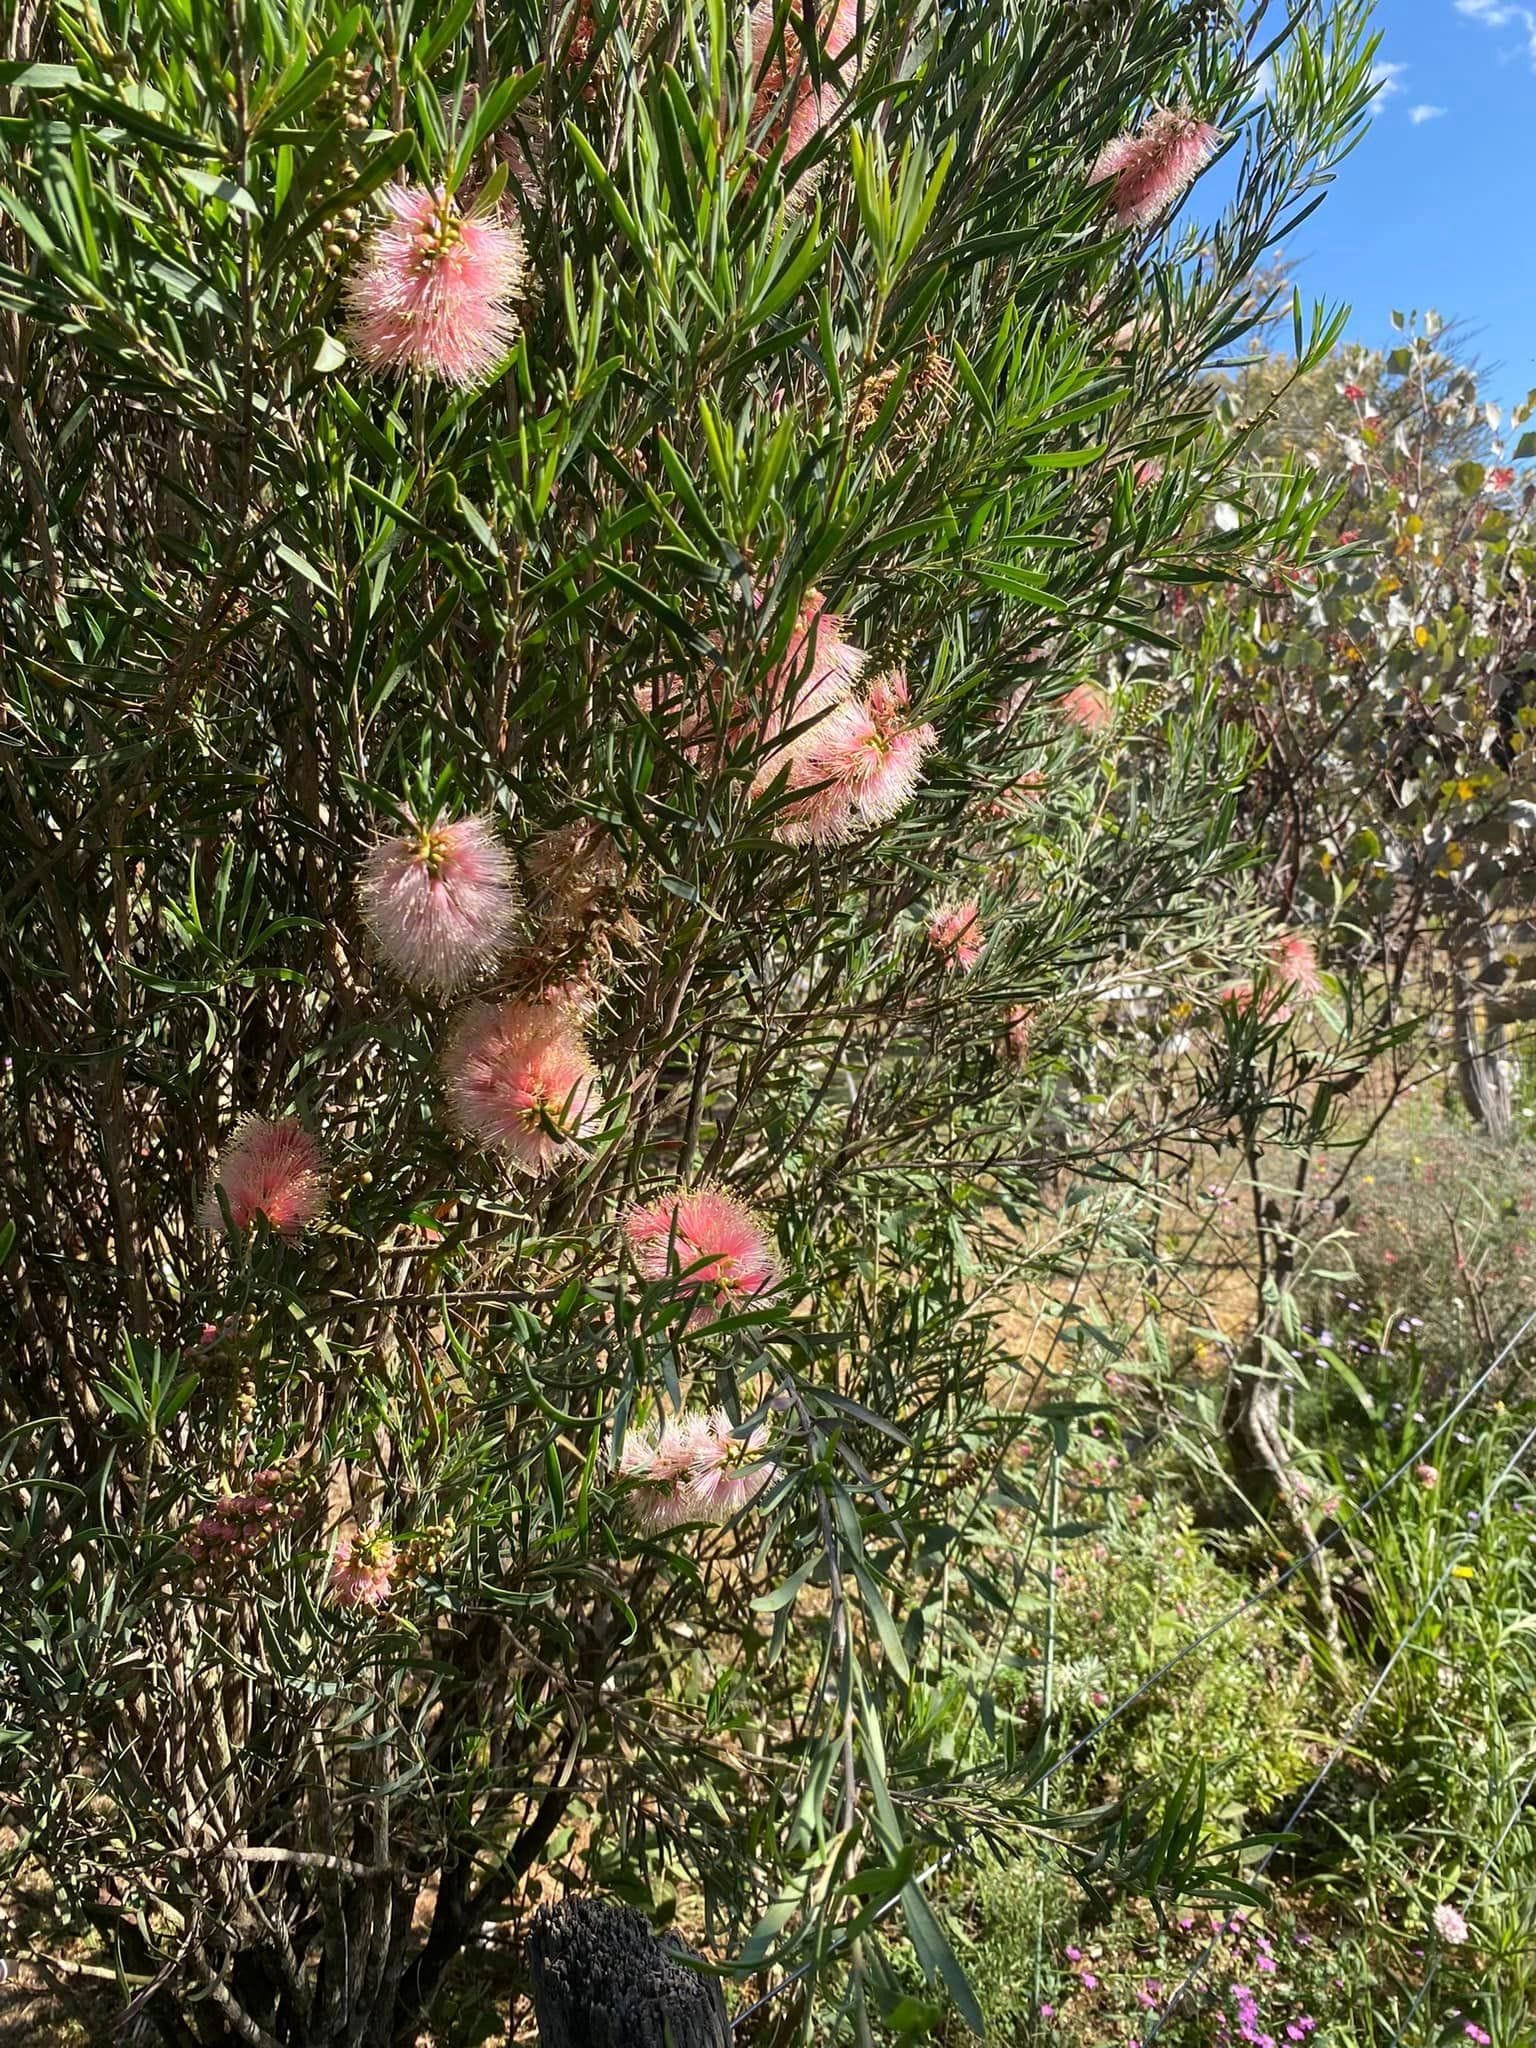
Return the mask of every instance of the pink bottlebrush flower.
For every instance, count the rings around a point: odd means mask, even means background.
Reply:
[[[1216,1000],[1230,1010],[1235,1010],[1240,1017],[1257,1016],[1266,1024],[1286,1024],[1294,1013],[1285,998],[1285,989],[1266,976],[1262,981],[1229,981],[1225,987],[1216,990]]]
[[[678,1189],[649,1204],[635,1206],[625,1218],[624,1231],[639,1275],[648,1282],[660,1282],[676,1272],[678,1290],[701,1297],[689,1321],[704,1322],[731,1313],[772,1289],[780,1271],[764,1220],[750,1207],[720,1188],[707,1185],[687,1190]]]
[[[1187,190],[1212,157],[1221,138],[1216,128],[1188,113],[1172,109],[1155,110],[1139,131],[1116,138],[1101,151],[1089,174],[1089,182],[1110,184],[1110,202],[1121,226],[1146,225],[1157,219]]]
[[[1491,491],[1498,492],[1510,489],[1515,481],[1515,470],[1508,466],[1495,466],[1488,471],[1486,480],[1487,486]]]
[[[1469,1927],[1463,1915],[1451,1903],[1443,1902],[1435,1907],[1432,1918],[1436,1933],[1449,1945],[1462,1945],[1469,1939]]]
[[[1311,999],[1322,992],[1323,983],[1315,951],[1311,941],[1301,933],[1282,934],[1270,948],[1267,959],[1267,972],[1290,994],[1299,999]]]
[[[1428,1463],[1420,1463],[1415,1468],[1415,1477],[1423,1489],[1432,1490],[1438,1486],[1439,1476],[1438,1468]]]
[[[1073,688],[1059,700],[1058,709],[1063,719],[1087,735],[1096,735],[1108,729],[1113,721],[1113,709],[1106,694],[1094,685],[1084,683]]]
[[[635,698],[643,712],[672,721],[686,758],[701,772],[710,772],[750,751],[755,761],[750,793],[759,797],[792,761],[826,712],[849,696],[868,661],[864,652],[847,638],[846,621],[828,610],[823,595],[812,589],[802,603],[786,649],[755,690],[742,687],[717,652],[698,686],[676,677],[655,678],[636,687]]]
[[[716,1408],[707,1416],[697,1438],[688,1483],[690,1518],[713,1523],[727,1523],[754,1501],[772,1479],[775,1467],[763,1456],[771,1435],[766,1425],[760,1425],[744,1437],[735,1431],[725,1408]]]
[[[596,1069],[577,1021],[569,1012],[544,1004],[512,1000],[493,1005],[473,1003],[456,1025],[443,1055],[447,1094],[453,1118],[464,1132],[505,1157],[516,1170],[536,1177],[545,1174],[601,1121]]]
[[[388,1600],[394,1588],[395,1548],[388,1536],[377,1532],[369,1536],[355,1536],[343,1533],[337,1537],[327,1589],[329,1600],[340,1606],[352,1608],[377,1608]]]
[[[201,1225],[214,1234],[224,1229],[220,1192],[234,1228],[244,1232],[261,1216],[276,1233],[291,1240],[325,1211],[328,1189],[327,1165],[319,1143],[294,1116],[271,1121],[250,1115],[240,1123],[218,1161],[200,1212]]]
[[[752,118],[754,129],[771,120],[763,145],[770,150],[784,137],[786,160],[794,158],[835,118],[849,89],[826,75],[819,89],[812,81],[795,31],[802,17],[797,1],[786,20],[780,45],[770,56],[776,13],[775,0],[758,0],[749,19],[752,76],[756,87]],[[873,0],[825,0],[817,12],[823,71],[840,61],[856,37],[861,6],[867,17]]]
[[[656,1535],[693,1518],[688,1489],[698,1447],[709,1425],[704,1415],[685,1413],[667,1418],[657,1433],[635,1431],[628,1433],[617,1466],[618,1477],[631,1483],[630,1512],[643,1534]]]
[[[961,903],[943,907],[934,916],[927,929],[927,941],[948,970],[970,972],[984,955],[987,943],[982,928],[979,905],[973,898]]]
[[[848,639],[845,619],[827,610],[825,598],[813,589],[804,599],[785,653],[765,679],[761,714],[756,720],[738,715],[733,721],[732,741],[745,740],[756,726],[767,751],[753,779],[752,794],[759,795],[814,736],[826,714],[849,697],[867,664],[867,654]]]
[[[1365,398],[1366,394],[1364,388],[1355,382],[1347,382],[1343,387],[1342,394],[1346,401],[1353,404],[1360,404]]]
[[[468,389],[485,380],[497,366],[517,331],[517,322],[507,303],[519,287],[526,265],[521,237],[514,225],[460,211],[442,192],[396,184],[382,195],[390,216],[371,236],[345,289],[350,344],[361,361],[374,370],[411,370]]]
[[[1133,485],[1138,490],[1154,485],[1161,480],[1165,472],[1164,464],[1159,458],[1146,458],[1137,464],[1133,473]]]
[[[897,671],[874,681],[863,699],[836,704],[795,750],[789,785],[810,792],[783,812],[775,824],[779,837],[789,844],[833,844],[890,820],[912,800],[926,756],[939,742],[932,724],[913,725],[907,717],[908,691],[904,676]]]
[[[520,910],[513,863],[489,815],[480,813],[451,822],[415,826],[409,833],[380,840],[366,857],[359,886],[362,914],[381,954],[401,979],[414,986],[452,993],[484,975],[505,955]]]

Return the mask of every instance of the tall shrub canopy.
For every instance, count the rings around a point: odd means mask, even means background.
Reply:
[[[984,1776],[959,1779],[923,1719],[924,1688],[955,1680],[1009,1595],[994,1558],[1038,1517],[1009,1449],[1033,1428],[991,1314],[1021,1263],[1020,1226],[1064,1174],[1136,1171],[1137,1119],[1093,1099],[1074,1041],[1091,989],[1143,950],[1220,948],[1212,882],[1244,858],[1230,831],[1245,745],[1213,712],[1101,688],[1105,644],[1146,633],[1156,594],[1304,544],[1316,509],[1290,479],[1236,526],[1207,518],[1227,455],[1198,383],[1257,317],[1248,280],[1348,146],[1369,87],[1358,7],[1298,8],[1287,35],[1209,4],[608,4],[59,0],[17,20],[0,90],[0,294],[10,393],[3,500],[5,1173],[5,1797],[24,1846],[169,2040],[410,2041],[471,1933],[580,1830],[588,1881],[647,1892],[681,1875],[721,1952],[754,1967],[795,1960],[899,1898],[920,1962],[970,2009],[960,1972],[913,1876],[918,1860],[1040,1810],[1006,1725]]]

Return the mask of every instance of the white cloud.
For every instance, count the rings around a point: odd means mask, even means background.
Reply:
[[[1428,104],[1418,104],[1408,109],[1408,119],[1412,125],[1419,126],[1444,116],[1447,111],[1444,107]]]
[[[1470,20],[1492,29],[1516,28],[1523,33],[1532,63],[1536,66],[1536,10],[1515,0],[1454,0],[1455,10]]]
[[[1408,65],[1400,62],[1377,62],[1372,65],[1368,80],[1375,91],[1375,97],[1372,103],[1373,110],[1378,111],[1390,99],[1403,90],[1402,80]]]

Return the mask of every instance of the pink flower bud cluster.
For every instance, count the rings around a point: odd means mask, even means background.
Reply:
[[[726,1524],[753,1502],[774,1477],[775,1467],[765,1454],[771,1435],[765,1424],[741,1434],[722,1407],[706,1412],[687,1412],[668,1418],[657,1433],[635,1432],[626,1437],[616,1474],[631,1487],[630,1508],[635,1524],[648,1536],[688,1523]]]
[[[281,1530],[302,1519],[305,1503],[295,1493],[295,1474],[289,1469],[274,1467],[255,1472],[247,1492],[226,1495],[187,1532],[183,1546],[190,1559],[208,1568],[228,1570],[251,1560],[266,1549]]]

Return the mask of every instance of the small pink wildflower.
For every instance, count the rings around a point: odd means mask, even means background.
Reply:
[[[927,942],[948,970],[968,973],[978,964],[986,949],[987,941],[982,928],[979,905],[973,898],[963,902],[943,907],[934,916],[927,929]]]
[[[359,889],[363,917],[383,957],[404,982],[452,994],[492,969],[508,948],[518,916],[519,902],[512,860],[489,815],[480,814],[450,822],[416,826],[407,834],[384,838],[375,845],[364,863]]]
[[[1438,1484],[1440,1475],[1436,1467],[1427,1463],[1420,1463],[1415,1468],[1415,1476],[1421,1486],[1426,1490],[1433,1490]]]
[[[396,1559],[395,1547],[388,1536],[377,1532],[369,1536],[355,1536],[343,1533],[337,1537],[327,1589],[329,1598],[339,1606],[354,1608],[377,1608],[388,1600],[393,1590]]]
[[[737,1310],[773,1288],[780,1269],[763,1219],[747,1205],[717,1186],[706,1185],[690,1189],[678,1189],[649,1204],[637,1205],[626,1216],[623,1229],[638,1271],[644,1281],[657,1283],[675,1274],[678,1291],[699,1297],[690,1322],[705,1322]]]
[[[1058,709],[1063,719],[1091,737],[1104,731],[1113,723],[1113,709],[1105,693],[1093,685],[1084,683],[1075,687],[1060,699]]]
[[[1515,470],[1508,466],[1495,466],[1488,471],[1486,481],[1489,489],[1496,492],[1510,489],[1515,481]]]
[[[295,1116],[271,1121],[250,1115],[239,1124],[218,1162],[199,1216],[203,1227],[214,1234],[223,1230],[224,1220],[219,1198],[221,1192],[233,1227],[243,1233],[261,1216],[276,1233],[291,1240],[324,1212],[327,1196],[327,1167],[320,1145]]]
[[[908,692],[903,675],[896,672],[873,681],[863,699],[836,704],[795,750],[788,786],[810,792],[782,813],[775,829],[788,844],[833,844],[892,819],[910,802],[920,779],[925,757],[939,742],[932,724],[914,724],[907,718]]]
[[[1346,401],[1352,404],[1360,404],[1365,398],[1366,394],[1364,388],[1357,383],[1347,382],[1343,387],[1342,394]]]
[[[1121,226],[1148,224],[1157,219],[1187,190],[1212,157],[1220,139],[1217,129],[1188,113],[1172,109],[1155,110],[1139,131],[1116,138],[1101,151],[1089,174],[1090,184],[1109,183],[1111,204]]]
[[[509,1001],[494,1005],[472,1004],[456,1026],[444,1054],[448,1101],[456,1122],[467,1134],[505,1156],[517,1171],[540,1177],[601,1123],[597,1072],[578,1024],[569,1012],[547,1004]]]
[[[1460,1911],[1448,1902],[1442,1902],[1433,1910],[1432,1919],[1435,1930],[1442,1940],[1451,1945],[1462,1945],[1469,1939],[1468,1924]]]
[[[1467,2021],[1463,2028],[1464,2035],[1475,2044],[1475,2048],[1491,2048],[1492,2035],[1473,2021]]]
[[[396,184],[382,194],[389,217],[371,236],[346,287],[351,345],[361,361],[374,370],[412,370],[469,389],[489,377],[510,344],[518,325],[506,302],[516,293],[525,269],[521,234],[510,224],[461,212],[442,192]]]

